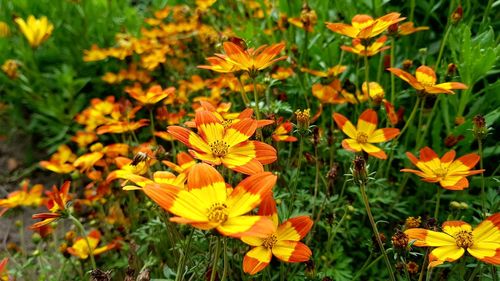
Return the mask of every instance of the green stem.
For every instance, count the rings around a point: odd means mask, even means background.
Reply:
[[[326,249],[330,249],[331,245],[332,242],[333,244],[333,241],[340,227],[344,221],[344,218],[345,220],[347,214],[347,210],[345,209],[343,214],[340,220],[335,227],[332,232],[328,239],[327,244],[325,248]]]
[[[92,268],[94,270],[96,269],[96,265],[93,253],[93,250],[91,246],[84,228],[80,221],[72,215],[70,213],[69,217],[74,223],[77,228],[84,239],[87,245],[91,262]]]
[[[438,55],[438,57],[435,64],[435,69],[437,73],[437,69],[439,66],[440,60],[441,60],[444,49],[445,46],[449,35],[451,30],[451,26],[449,23],[446,30],[446,32],[441,43],[440,48]]]
[[[478,264],[475,268],[473,272],[471,274],[468,280],[471,281],[472,281],[476,278],[475,277],[482,267],[482,264]]]
[[[381,260],[384,256],[385,255],[381,255],[379,256],[369,264],[367,266],[365,262],[365,264],[356,274],[352,279],[352,281],[354,281],[358,279],[364,271],[365,271],[370,268],[375,264]],[[367,262],[369,260],[368,258]]]
[[[299,59],[299,65],[303,67],[304,66],[303,63],[304,59],[307,59],[308,43],[309,35],[308,37],[308,33],[305,29],[304,31],[305,33],[304,38],[302,51],[301,55]]]
[[[485,184],[484,173],[485,172],[481,173],[481,196],[482,204],[483,218],[485,218],[486,214],[486,201]],[[483,170],[483,149],[482,140],[480,139],[478,139],[478,143],[480,160],[480,169]]]
[[[390,280],[395,281],[396,281],[392,268],[391,264],[388,257],[381,240],[379,232],[372,214],[367,195],[365,189],[365,185],[364,183],[360,183],[360,189],[365,208],[374,233],[381,252],[382,252],[389,274],[390,278]]]
[[[217,265],[220,253],[221,248],[221,244],[222,240],[220,236],[218,236],[217,239],[216,250],[215,250],[213,262],[211,274],[210,281],[214,281],[215,280]]]
[[[221,281],[225,281],[227,277],[228,271],[228,264],[227,247],[227,241],[228,241],[226,237],[224,238],[223,239],[223,274],[221,278]]]
[[[425,266],[428,259],[428,254],[429,250],[428,247],[424,256],[424,260],[421,266],[421,270],[418,281],[422,281],[423,279],[424,274],[426,266]]]
[[[425,95],[422,99],[420,106],[418,122],[417,129],[417,136],[416,140],[417,148],[418,150],[421,139],[423,139],[422,134],[420,134],[422,124],[423,114],[424,109],[425,105],[426,96]],[[430,117],[432,117],[431,115]],[[426,130],[425,128],[424,130]]]
[[[391,92],[390,101],[392,105],[394,105],[395,95],[395,75],[390,75],[391,87]],[[392,66],[390,67],[394,67],[395,54],[395,39],[393,36],[391,39],[390,64]],[[415,0],[411,0],[413,1]]]
[[[258,97],[257,88],[257,84],[254,77],[253,79],[252,77],[253,87],[254,101],[255,105],[255,109],[257,120],[261,120],[260,110],[259,106]]]
[[[150,128],[154,143],[156,144],[157,142],[155,134],[155,127],[154,118],[153,109],[151,108],[149,108],[150,127]]]
[[[415,0],[411,0],[410,3],[410,10],[409,21],[412,22],[413,22],[414,17],[414,13],[416,5]]]
[[[304,136],[301,135],[300,137],[299,144],[299,151],[298,155],[296,172],[295,172],[291,186],[291,202],[292,206],[295,199],[296,192],[296,188],[298,183],[298,178],[299,180],[301,166],[302,162],[303,146],[303,142]]]
[[[182,280],[183,272],[185,265],[186,257],[186,253],[188,253],[189,252],[193,234],[195,228],[192,228],[187,241],[186,245],[181,254],[181,255],[178,267],[176,272],[176,276],[175,281],[179,281]]]
[[[417,138],[421,141],[417,142],[416,147],[419,148],[422,144],[421,142],[425,139],[429,130],[430,124],[434,116],[436,109],[437,108],[441,98],[439,95],[435,103],[434,104],[430,114],[427,120],[426,125],[422,134],[420,138]]]
[[[369,69],[368,56],[366,55],[367,51],[367,46],[365,46],[365,54],[364,58],[365,70],[365,80],[367,92],[368,97],[370,97],[369,77]],[[354,93],[354,96],[357,97],[356,93]],[[359,101],[358,102],[359,104]]]
[[[440,199],[442,191],[441,187],[438,187],[436,202],[435,210],[434,215],[434,217],[437,221],[438,217],[440,204]]]
[[[240,85],[240,94],[241,92],[242,99],[246,107],[248,107],[250,104],[250,102],[246,94],[246,93],[243,82],[242,83],[241,76],[238,76],[238,80]]]

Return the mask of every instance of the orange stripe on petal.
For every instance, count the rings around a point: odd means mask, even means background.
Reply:
[[[362,143],[364,144],[360,144],[363,151],[367,152],[370,155],[380,159],[387,159],[387,155],[386,154],[383,150],[376,146],[369,143]]]
[[[300,242],[296,241],[288,241],[278,241],[272,249],[273,254],[279,259],[286,262],[303,262],[309,260],[312,253],[308,247],[304,244]]]
[[[269,194],[263,198],[262,202],[260,204],[259,209],[257,214],[262,216],[266,216],[270,217],[276,227],[278,227],[279,222],[278,219],[278,215],[277,210],[276,203],[274,199],[273,194],[272,192],[269,192]]]
[[[231,237],[239,238],[247,236],[252,236],[264,238],[267,237],[274,232],[275,228],[272,221],[268,218],[263,216],[241,216],[230,218],[216,228],[223,235]]]
[[[433,69],[427,66],[423,65],[416,69],[416,73],[415,74],[417,81],[425,85],[427,85],[434,86],[436,82],[436,75]]]
[[[433,231],[425,229],[417,228],[413,228],[405,231],[404,233],[408,236],[410,240],[417,240],[414,244],[415,246],[422,247],[429,246],[434,247],[441,246],[456,245],[455,239],[447,234],[440,232]]]
[[[470,154],[465,155],[457,159],[456,161],[458,161],[465,166],[469,168],[473,168],[479,161],[480,160],[480,156],[474,153],[470,153]]]
[[[357,132],[357,131],[353,124],[344,116],[340,114],[334,112],[333,117],[338,127],[347,135],[351,138],[356,138]]]
[[[253,275],[261,271],[266,267],[267,267],[271,260],[272,256],[272,251],[264,247],[256,247],[248,252],[245,256],[243,262],[243,268],[244,272]]]
[[[349,151],[356,152],[358,152],[362,150],[361,146],[356,140],[352,139],[344,139],[341,144],[343,148]]]
[[[375,143],[384,142],[392,139],[399,135],[400,131],[399,129],[393,128],[383,128],[385,129],[380,129],[376,130],[369,136],[367,141],[370,143]]]
[[[276,176],[269,172],[263,172],[248,177],[239,183],[230,195],[228,199],[227,204],[230,209],[230,217],[234,217],[242,215],[249,212],[260,204],[264,197],[271,195],[271,191],[275,184],[277,179]]]
[[[176,139],[180,141],[189,147],[206,153],[210,153],[211,152],[210,148],[206,142],[196,134],[193,132],[185,128],[178,126],[169,126],[167,129],[168,133],[170,134]]]
[[[465,251],[464,249],[455,245],[450,245],[452,246],[447,246],[439,247],[433,250],[429,255],[429,267],[434,267],[441,264],[445,261],[450,262],[452,262],[462,257]]]
[[[404,81],[408,83],[414,88],[418,90],[423,90],[424,88],[417,80],[414,76],[409,73],[397,68],[388,68],[387,70],[389,71]]]
[[[463,230],[467,231],[471,231],[472,230],[471,225],[465,222],[461,221],[447,221],[442,224],[442,228],[444,232],[452,236],[455,236],[459,231],[463,231]]]
[[[475,241],[473,247],[467,248],[467,251],[473,256],[486,263],[496,265],[500,265],[500,243],[490,242],[482,242],[476,243]]]
[[[425,147],[420,150],[420,158],[423,162],[427,162],[431,161],[435,159],[438,159],[438,155],[430,148],[429,147]]]
[[[286,221],[278,227],[277,236],[279,240],[287,240],[298,241],[304,238],[309,232],[314,222],[307,216],[301,216],[295,217],[290,219]]]
[[[368,134],[369,135],[376,129],[378,121],[377,113],[373,110],[369,109],[366,109],[360,116],[357,123],[357,131],[360,132],[364,132]]]
[[[277,159],[277,153],[276,149],[272,146],[268,144],[262,142],[256,141],[250,141],[253,145],[255,150],[256,158],[256,159],[264,165],[272,163],[276,161]]]

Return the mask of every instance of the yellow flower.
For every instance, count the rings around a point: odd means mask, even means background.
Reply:
[[[0,22],[0,37],[8,37],[10,34],[10,29],[9,27],[5,22],[1,21]]]
[[[31,14],[26,21],[21,18],[16,18],[15,21],[18,25],[21,31],[24,35],[32,48],[36,48],[49,38],[52,33],[54,27],[48,20],[44,15],[41,19],[37,19]]]

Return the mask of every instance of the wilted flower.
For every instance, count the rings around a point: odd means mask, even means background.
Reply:
[[[5,61],[1,68],[2,68],[2,71],[12,80],[17,78],[19,74],[18,72],[18,68],[20,65],[19,61],[11,59],[9,59]]]

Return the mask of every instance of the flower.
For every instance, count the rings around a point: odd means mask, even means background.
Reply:
[[[166,165],[171,169],[180,174],[184,173],[187,175],[192,167],[196,164],[196,162],[191,156],[191,155],[185,152],[181,152],[176,155],[177,163],[177,164],[174,163],[163,159],[162,163]]]
[[[438,84],[436,84],[436,75],[433,69],[427,66],[423,65],[416,69],[415,77],[407,72],[397,68],[387,68],[387,70],[408,83],[417,90],[430,94],[437,94],[441,93],[452,94],[456,94],[451,90],[456,89],[467,89],[467,85],[457,82],[449,82]]]
[[[119,245],[116,241],[104,246],[97,248],[97,246],[100,242],[101,234],[98,230],[93,230],[87,235],[86,239],[83,237],[78,237],[75,241],[71,247],[67,248],[67,252],[74,256],[75,256],[81,259],[86,259],[90,256],[89,246],[86,241],[87,239],[91,249],[92,255],[95,256],[115,248]]]
[[[276,150],[271,146],[262,142],[248,140],[255,132],[257,128],[257,121],[250,118],[244,118],[235,123],[225,127],[222,123],[212,112],[204,110],[196,111],[195,123],[198,130],[198,134],[179,126],[169,126],[167,130],[173,137],[186,145],[190,148],[189,152],[197,159],[213,165],[223,165],[235,171],[247,174],[254,174],[263,171],[263,165],[272,163],[277,159]]]
[[[334,79],[330,84],[324,85],[320,83],[316,83],[312,85],[312,95],[319,99],[321,103],[341,104],[347,102],[343,95],[345,91],[342,87],[340,79]]]
[[[396,137],[400,133],[399,129],[393,128],[376,129],[378,121],[377,113],[373,110],[367,108],[360,116],[357,123],[357,127],[354,127],[352,123],[343,115],[336,113],[333,114],[333,118],[338,126],[349,138],[342,141],[342,145],[344,149],[355,152],[364,151],[377,158],[386,159],[387,157],[386,153],[378,147],[373,145],[372,143],[378,143],[390,140]]]
[[[0,38],[2,38],[10,36],[10,29],[6,22],[0,21]]]
[[[294,142],[298,140],[296,137],[289,135],[293,128],[293,124],[289,121],[287,121],[279,124],[276,128],[272,134],[272,136],[273,140],[279,142],[279,141],[290,142]]]
[[[187,180],[187,190],[168,185],[161,186],[156,184],[146,185],[147,195],[164,209],[175,215],[170,221],[183,224],[189,224],[196,228],[204,230],[216,229],[221,235],[233,237],[252,236],[265,237],[273,231],[273,222],[264,216],[245,215],[260,204],[263,198],[269,195],[278,177],[269,172],[261,172],[247,177],[236,186],[232,192],[228,192],[224,179],[214,167],[204,163],[200,163],[192,167]]]
[[[263,45],[256,49],[251,48],[246,50],[234,43],[230,42],[224,42],[223,47],[226,55],[220,54],[216,54],[216,57],[209,57],[207,59],[211,65],[209,66],[203,65],[197,67],[225,73],[241,70],[248,72],[253,78],[257,72],[266,68],[275,62],[286,59],[286,56],[275,58],[285,47],[285,43],[280,43],[269,46]]]
[[[147,90],[143,92],[141,88],[132,88],[126,91],[130,96],[138,101],[143,105],[152,105],[156,104],[174,93],[175,89],[174,87],[170,87],[164,90],[158,85],[154,85]]]
[[[379,104],[383,102],[384,100],[385,94],[384,90],[381,86],[381,85],[376,82],[370,82],[368,83],[369,89],[369,95],[375,104]],[[363,81],[362,88],[362,92],[366,95],[368,95],[367,83]]]
[[[4,73],[11,79],[13,80],[17,78],[19,76],[18,67],[21,65],[19,61],[12,59],[8,59],[2,64],[1,68]]]
[[[414,27],[414,23],[412,22],[406,22],[398,26],[398,34],[404,36],[412,34],[419,31],[429,30],[429,27],[427,26]]]
[[[34,219],[43,219],[43,220],[32,225],[29,229],[36,229],[48,224],[58,219],[63,216],[66,209],[66,205],[71,197],[68,195],[71,183],[70,181],[66,181],[59,190],[55,185],[52,188],[52,192],[48,192],[46,193],[49,199],[46,205],[50,212],[51,213],[43,213],[35,214],[31,217]]]
[[[40,161],[40,166],[45,169],[52,171],[52,172],[64,174],[72,172],[75,168],[72,163],[75,161],[76,157],[68,146],[63,144],[58,149],[56,153],[52,155],[49,161]]]
[[[405,233],[409,236],[410,240],[416,240],[413,244],[418,247],[437,247],[429,253],[429,267],[434,267],[445,262],[452,262],[462,257],[465,251],[483,262],[495,265],[500,265],[500,213],[497,213],[483,220],[473,231],[470,224],[462,221],[450,221],[444,222],[442,226],[443,232],[439,232],[420,228],[414,228],[406,230]]]
[[[400,14],[394,12],[383,16],[374,20],[370,15],[360,14],[353,17],[351,21],[352,25],[341,23],[326,23],[327,27],[334,32],[353,38],[368,39],[376,36],[380,34],[386,30],[389,26],[393,24],[401,21],[406,18],[399,18]]]
[[[47,17],[44,16],[37,20],[33,15],[30,15],[26,21],[19,17],[14,20],[18,25],[21,31],[24,35],[32,48],[36,48],[49,38],[52,33],[54,26],[48,21]]]
[[[476,165],[480,159],[480,156],[474,153],[467,154],[455,160],[456,152],[452,150],[444,154],[441,158],[429,147],[425,147],[420,150],[420,159],[416,158],[412,153],[408,152],[406,154],[412,163],[420,169],[420,171],[406,168],[400,171],[413,173],[421,177],[423,181],[435,183],[439,182],[439,183],[444,189],[455,190],[462,190],[468,187],[469,183],[465,177],[481,173],[485,170],[470,170]]]
[[[347,68],[347,66],[344,66],[339,64],[327,69],[326,71],[322,71],[305,68],[303,68],[299,69],[303,72],[305,72],[311,74],[315,76],[322,77],[335,77],[344,72]]]
[[[341,49],[361,56],[372,56],[379,53],[380,52],[390,48],[390,46],[383,46],[387,39],[387,37],[386,36],[382,36],[375,41],[371,44],[365,47],[362,43],[362,39],[356,38],[352,40],[352,46],[347,46],[345,45],[341,46]]]
[[[253,275],[263,270],[270,262],[273,255],[282,261],[287,262],[304,262],[308,260],[312,254],[311,250],[304,243],[298,242],[307,235],[313,225],[313,221],[307,216],[300,216],[289,219],[279,224],[275,201],[270,193],[263,201],[259,209],[258,215],[267,216],[273,220],[273,232],[265,237],[242,236],[241,240],[245,243],[253,247],[245,256],[243,262],[243,271]]]
[[[31,206],[38,207],[42,202],[42,197],[43,187],[41,184],[37,184],[31,187],[32,188],[28,191],[29,182],[30,181],[26,180],[21,183],[21,189],[13,192],[9,193],[5,199],[0,199],[0,216],[2,216],[7,210],[15,208],[21,206]]]
[[[8,281],[9,280],[9,276],[7,270],[7,268],[8,258],[3,258],[0,262],[0,280],[4,281]]]

